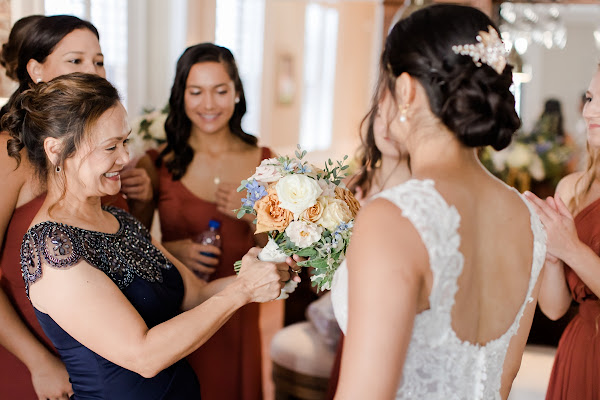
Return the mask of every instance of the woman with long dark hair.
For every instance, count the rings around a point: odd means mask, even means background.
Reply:
[[[233,265],[255,242],[253,218],[248,216],[239,221],[233,210],[240,207],[242,196],[236,191],[240,181],[251,175],[261,160],[271,157],[271,150],[257,146],[257,138],[242,129],[241,122],[246,110],[246,99],[234,57],[228,49],[209,43],[188,47],[179,59],[169,102],[169,113],[165,124],[167,143],[160,152],[150,151],[151,157],[156,160],[156,167],[149,170],[155,189],[164,246],[189,268],[209,280],[234,274]],[[257,303],[241,308],[203,347],[187,357],[200,380],[203,400],[262,400],[261,347],[258,322],[259,310]],[[197,243],[193,239],[207,229],[211,219],[220,222],[221,248]]]

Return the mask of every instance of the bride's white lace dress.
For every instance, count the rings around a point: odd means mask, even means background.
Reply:
[[[387,199],[402,209],[403,215],[411,221],[418,231],[427,249],[434,280],[429,300],[431,307],[416,316],[413,330],[396,399],[426,399],[430,400],[471,399],[499,399],[503,364],[510,340],[517,331],[521,317],[527,304],[532,301],[531,294],[545,259],[545,232],[535,212],[527,202],[531,215],[531,227],[534,238],[533,263],[526,299],[509,329],[500,337],[482,346],[460,340],[451,327],[451,312],[458,287],[457,282],[463,267],[463,257],[459,250],[460,238],[458,231],[460,216],[455,208],[448,205],[434,187],[433,180],[411,180],[405,183],[385,191],[376,196]],[[345,333],[347,325],[347,300],[348,274],[345,262],[339,268],[334,278],[332,289],[332,300],[336,317],[341,328]]]

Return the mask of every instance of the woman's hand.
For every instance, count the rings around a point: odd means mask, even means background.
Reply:
[[[245,197],[243,193],[237,191],[237,186],[231,183],[227,183],[223,182],[218,185],[215,195],[215,199],[218,211],[230,217],[235,218],[237,217],[234,210],[239,209],[243,203],[241,201],[243,197]]]
[[[280,296],[281,290],[287,281],[291,279],[293,274],[295,275],[294,280],[299,279],[296,272],[301,267],[298,267],[295,260],[290,257],[288,257],[285,263],[276,263],[261,261],[257,258],[261,249],[254,246],[242,259],[242,266],[237,278],[243,285],[250,297],[250,302],[264,302],[273,300]]]
[[[50,355],[48,359],[38,365],[30,370],[33,386],[39,400],[55,399],[60,400],[68,400],[74,392],[69,381],[69,376],[63,363],[57,357]]]
[[[166,249],[179,260],[189,269],[194,272],[199,272],[205,274],[210,274],[214,273],[219,262],[219,256],[221,255],[221,251],[218,247],[211,245],[205,245],[194,242],[190,239],[167,242],[162,243]],[[210,253],[215,255],[216,257],[207,256],[201,253]]]
[[[559,196],[549,197],[544,201],[531,192],[524,192],[525,196],[533,206],[537,213],[546,230],[547,236],[547,257],[549,262],[556,263],[557,259],[564,260],[577,246],[580,243],[574,221],[572,216],[568,209]]]
[[[143,202],[150,202],[153,198],[153,190],[150,178],[144,168],[130,168],[122,171],[120,175],[121,179],[121,190],[128,200],[131,200]]]

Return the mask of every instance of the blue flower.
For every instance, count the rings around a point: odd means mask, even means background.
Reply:
[[[539,143],[535,145],[536,151],[538,154],[542,154],[545,153],[551,149],[553,145],[551,142],[542,142],[544,143]]]
[[[308,173],[313,172],[308,164],[304,164],[299,167],[299,173]]]
[[[256,180],[251,180],[245,185],[246,191],[247,189],[247,194],[246,198],[242,199],[243,206],[254,207],[255,202],[261,199],[267,195],[266,189]]]
[[[294,172],[295,166],[296,168],[296,163],[295,163],[290,160],[286,160],[283,164],[283,167],[286,172]]]
[[[242,199],[242,205],[245,206],[252,208],[254,207],[254,205],[255,201],[254,201],[248,197]]]
[[[338,235],[345,231],[353,228],[353,222],[355,221],[350,221],[346,223],[343,223],[345,222],[340,223],[334,232],[334,235]]]

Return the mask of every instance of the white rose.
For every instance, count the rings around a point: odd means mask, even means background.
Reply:
[[[537,156],[534,156],[530,166],[529,166],[528,170],[530,174],[534,179],[538,181],[542,181],[545,177],[545,171],[544,167],[543,162],[540,157],[536,155]]]
[[[334,231],[340,223],[350,221],[352,218],[352,214],[347,204],[342,200],[329,198],[326,206],[321,217],[316,223],[331,231]]]
[[[279,161],[275,158],[270,158],[262,161],[260,165],[256,169],[254,175],[250,178],[265,183],[274,182],[280,179],[282,176],[280,169],[277,165]]]
[[[291,211],[297,219],[302,212],[308,208],[313,206],[318,198],[321,194],[322,190],[317,182],[313,179],[303,175],[296,174],[292,174],[283,177],[276,183],[276,190],[280,203],[280,207]]]
[[[149,133],[153,139],[160,140],[166,140],[166,133],[164,125],[168,114],[160,113],[153,120],[151,124],[148,129]]]
[[[149,148],[150,147],[147,142],[142,139],[139,135],[135,134],[131,134],[128,141],[127,148],[131,159],[139,158],[144,155]]]
[[[285,262],[287,256],[279,248],[275,241],[271,238],[269,238],[267,245],[261,250],[258,256],[259,260],[263,261],[274,262]]]
[[[289,224],[285,231],[287,235],[290,239],[296,246],[301,248],[305,248],[320,240],[323,229],[315,224],[300,220],[298,221],[294,221]]]
[[[526,167],[531,164],[532,158],[532,150],[526,145],[520,144],[516,144],[508,156],[506,160],[508,166],[512,168],[521,168]]]

